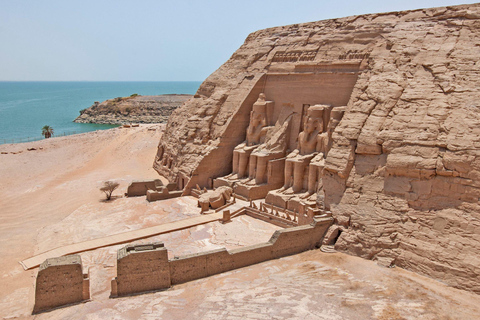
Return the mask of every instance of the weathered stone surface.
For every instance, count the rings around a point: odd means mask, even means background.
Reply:
[[[112,289],[111,294],[112,297],[122,296],[141,293],[169,288],[171,286],[170,277],[170,273],[168,265],[168,257],[167,250],[162,242],[156,242],[140,245],[128,245],[118,250],[117,257],[117,276],[111,282]]]
[[[208,191],[200,195],[198,199],[198,207],[200,207],[202,212],[206,211],[210,209],[210,207],[213,209],[217,209],[225,205],[230,199],[233,192],[232,188],[226,186],[222,186],[214,190]]]
[[[432,277],[459,288],[480,292],[480,205],[480,61],[480,4],[358,16],[266,29],[252,33],[227,62],[205,80],[195,97],[173,113],[169,120],[154,166],[158,172],[185,188],[185,194],[197,184],[203,188],[211,186],[212,179],[232,173],[232,150],[244,140],[252,106],[262,91],[275,103],[275,107],[291,108],[297,115],[303,104],[328,104],[334,107],[347,105],[345,114],[332,135],[332,146],[325,160],[319,201],[340,223],[336,248],[365,258],[386,261]],[[288,152],[292,151],[299,129],[300,116],[293,119]]]
[[[32,313],[37,313],[49,310],[58,307],[81,302],[90,299],[89,282],[89,273],[83,274],[82,258],[78,255],[69,255],[45,260],[40,266],[36,281],[35,294],[35,305]]]
[[[73,122],[84,123],[113,124],[138,123],[159,123],[166,122],[171,113],[189,99],[193,95],[183,94],[166,94],[168,95],[150,96],[135,96],[110,99],[100,103],[96,102],[90,107],[81,111],[79,116]]]

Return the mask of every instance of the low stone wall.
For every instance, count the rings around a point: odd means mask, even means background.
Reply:
[[[168,255],[167,250],[162,243],[154,243],[145,245],[127,246],[118,251],[117,260],[117,277],[113,279],[111,283],[112,287],[111,296],[114,297],[162,289],[170,287],[170,273],[168,263]]]
[[[246,207],[245,210],[245,214],[246,214],[257,219],[270,223],[283,228],[287,228],[298,225],[296,221],[288,220],[282,217],[276,216],[275,215],[263,212],[260,210],[250,207]]]
[[[89,278],[88,274],[83,274],[82,262],[79,255],[70,255],[61,257],[48,259],[40,265],[36,281],[35,296],[35,305],[32,313],[37,313],[58,307],[75,303],[90,299],[89,284]]]
[[[244,247],[239,249],[231,250],[221,249],[183,256],[167,261],[166,248],[160,247],[143,250],[127,250],[126,247],[120,250],[117,268],[117,276],[112,282],[112,296],[132,294],[166,288],[170,286],[202,278],[269,260],[286,256],[312,249],[320,245],[327,230],[334,220],[328,217],[315,220],[311,225],[305,225],[276,231],[267,243]],[[128,282],[120,289],[123,281]],[[156,281],[156,286],[151,283]],[[129,252],[128,257],[125,252]]]
[[[164,200],[168,199],[175,198],[182,196],[183,191],[168,191],[168,189],[163,189],[162,191],[158,191],[148,190],[146,194],[147,201],[151,202],[154,201]]]
[[[250,246],[232,250],[220,249],[181,257],[170,261],[171,280],[172,284],[177,284],[205,277],[269,260],[278,258],[298,253],[315,248],[320,245],[327,230],[334,220],[331,218],[322,218],[310,225],[300,226],[276,231],[267,243]]]
[[[156,191],[160,189],[163,185],[162,181],[160,179],[156,179],[154,180],[136,181],[132,181],[129,185],[127,189],[126,195],[129,197],[141,196],[145,196],[147,194],[147,190],[154,190]]]

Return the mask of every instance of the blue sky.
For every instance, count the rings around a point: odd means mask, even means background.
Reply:
[[[0,0],[0,81],[78,81],[202,81],[229,58],[251,32],[264,28],[369,13],[393,11],[470,3],[477,1],[432,0],[406,0],[400,1],[370,0],[362,1],[344,0],[328,1],[324,0],[230,1],[182,1],[144,0],[132,1],[82,0],[45,1]]]

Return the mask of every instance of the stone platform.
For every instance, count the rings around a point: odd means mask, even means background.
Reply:
[[[176,231],[189,228],[195,226],[208,223],[219,220],[223,218],[223,212],[216,212],[207,215],[203,215],[191,218],[185,219],[148,228],[142,229],[116,234],[106,237],[86,241],[65,246],[53,249],[24,260],[19,263],[27,270],[38,266],[47,259],[66,255],[76,253],[92,250],[99,248],[125,243],[140,239],[146,238],[157,235]]]

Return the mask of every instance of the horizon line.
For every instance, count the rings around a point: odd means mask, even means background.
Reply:
[[[205,80],[0,80],[0,82],[202,82]]]

